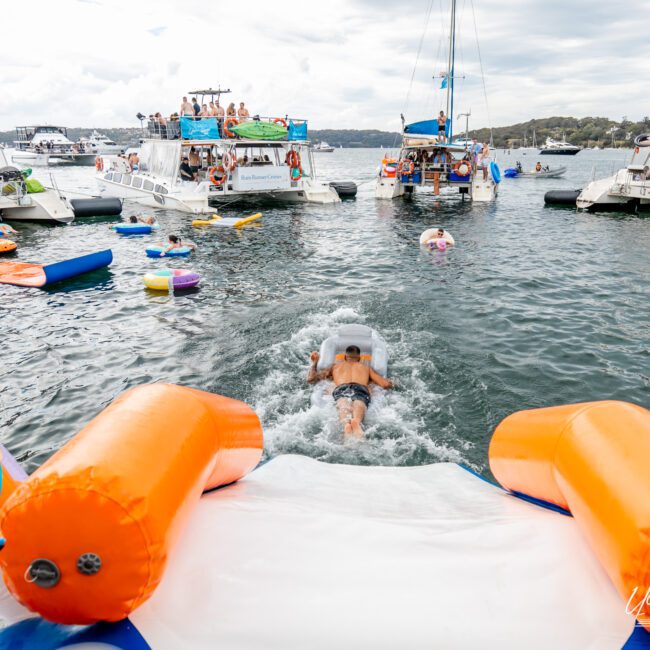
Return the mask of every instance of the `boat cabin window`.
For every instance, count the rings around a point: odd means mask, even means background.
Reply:
[[[110,172],[106,174],[105,175],[105,180],[110,181],[112,180],[113,176],[114,175]]]
[[[137,176],[134,176],[133,179],[132,186],[136,188],[140,188],[142,187],[143,179]]]
[[[143,189],[149,191],[153,191],[154,187],[154,183],[148,180],[145,180],[143,184]]]
[[[131,184],[131,178],[132,178],[130,174],[124,174],[122,178],[122,184],[129,185]]]
[[[120,183],[122,178],[122,174],[120,173],[115,173],[113,174],[113,178],[112,180],[117,183]]]
[[[168,192],[167,188],[166,188],[163,186],[158,184],[156,185],[155,186],[155,192],[161,194],[167,194]]]

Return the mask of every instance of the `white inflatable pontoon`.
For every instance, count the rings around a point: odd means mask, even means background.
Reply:
[[[70,643],[104,644],[102,648],[173,650],[299,650],[308,649],[443,650],[612,650],[622,648],[648,648],[650,636],[627,615],[622,600],[571,517],[525,502],[451,462],[415,467],[368,467],[327,464],[302,456],[287,455],[273,459],[237,483],[203,495],[172,555],[164,577],[152,597],[123,622],[79,628],[49,624],[21,607],[2,589],[0,613],[5,630],[0,631],[0,647],[46,650]]]

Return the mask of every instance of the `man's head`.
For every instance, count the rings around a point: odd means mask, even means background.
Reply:
[[[443,228],[439,228],[437,232],[438,237],[443,237],[444,235],[444,230]]]
[[[353,361],[360,361],[361,354],[359,346],[351,345],[346,348],[345,352],[345,356],[346,360]]]
[[[196,97],[193,97],[192,100],[193,103],[197,103],[197,101]]]
[[[185,103],[187,102],[187,98],[185,95],[183,98],[183,102]]]
[[[444,116],[444,111],[442,110],[441,109],[440,114],[441,117]]]
[[[240,108],[243,108],[245,104],[243,103],[245,102],[240,102]]]
[[[187,163],[189,162],[189,158],[187,156],[183,156],[182,161],[183,163]]]

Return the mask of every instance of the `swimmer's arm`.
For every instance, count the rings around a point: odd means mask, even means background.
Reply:
[[[318,362],[320,358],[318,354],[314,352],[311,356],[311,364],[310,369],[308,373],[307,380],[308,383],[312,384],[325,379],[331,378],[332,374],[332,367],[319,371],[317,369]]]
[[[393,382],[388,379],[383,377],[374,371],[375,370],[370,369],[370,380],[382,388],[387,389],[393,388],[394,386]]]

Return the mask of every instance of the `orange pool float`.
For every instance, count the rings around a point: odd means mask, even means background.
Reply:
[[[175,385],[153,384],[132,389],[119,397],[12,493],[0,510],[0,529],[7,542],[0,555],[0,562],[8,589],[21,603],[50,621],[68,624],[89,624],[100,620],[115,621],[123,618],[150,597],[162,577],[169,556],[203,491],[236,481],[256,466],[262,455],[262,430],[254,410],[239,401]]]
[[[650,452],[650,411],[636,405],[614,401],[604,401],[523,411],[507,417],[495,430],[489,449],[490,469],[504,488],[555,504],[569,510],[632,614],[650,631]]]

